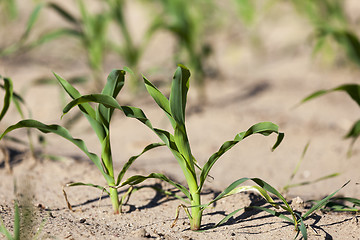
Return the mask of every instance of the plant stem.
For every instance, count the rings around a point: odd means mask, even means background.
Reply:
[[[200,207],[194,207],[191,209],[192,217],[190,220],[190,224],[191,230],[195,231],[200,229],[201,225],[202,213],[202,211]],[[192,196],[191,206],[194,206],[201,205],[201,200],[200,193],[193,193]]]
[[[118,214],[120,213],[119,202],[118,193],[116,188],[111,188],[109,189],[110,195],[110,196],[114,212],[114,214]]]
[[[191,171],[187,170],[188,171],[184,172],[192,199],[190,199],[191,201],[191,206],[197,206],[201,205],[201,198],[200,193],[198,190],[198,185],[196,179],[191,173]],[[200,229],[201,225],[202,213],[202,211],[200,207],[192,207],[191,209],[190,226],[191,230],[195,231]]]

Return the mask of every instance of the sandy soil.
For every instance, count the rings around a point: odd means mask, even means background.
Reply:
[[[336,177],[309,185],[293,188],[286,195],[289,201],[298,196],[306,202],[294,207],[302,213],[309,207],[307,200],[318,200],[340,188],[347,181],[352,180],[338,195],[360,198],[359,146],[355,144],[352,157],[348,159],[346,155],[350,141],[342,139],[354,121],[358,120],[358,107],[343,93],[334,93],[294,108],[301,99],[316,90],[337,86],[343,83],[356,82],[360,72],[350,67],[335,67],[311,56],[312,49],[307,39],[312,28],[285,6],[269,13],[256,29],[262,47],[254,47],[248,30],[236,24],[228,26],[210,39],[215,51],[210,63],[220,73],[206,83],[207,104],[198,106],[195,86],[191,87],[189,95],[187,125],[193,153],[201,164],[225,142],[255,123],[263,121],[271,121],[279,125],[281,131],[286,135],[284,141],[278,149],[271,153],[270,149],[276,137],[254,136],[236,146],[217,162],[211,173],[214,179],[207,183],[203,202],[208,201],[236,179],[243,177],[259,177],[279,189],[284,187],[301,156],[304,147],[310,140],[310,145],[298,173],[292,182],[310,181],[332,173],[342,173]],[[251,193],[240,194],[224,199],[205,211],[203,222],[205,232],[191,232],[184,212],[180,212],[180,217],[175,227],[170,229],[179,201],[159,194],[150,187],[146,187],[133,194],[121,215],[112,215],[110,200],[98,190],[85,187],[66,188],[66,192],[75,212],[67,209],[62,190],[63,185],[72,181],[89,182],[105,186],[105,181],[92,163],[73,146],[56,136],[46,135],[47,145],[34,144],[40,155],[35,160],[29,157],[27,146],[11,145],[12,174],[8,173],[2,162],[0,170],[0,212],[6,226],[12,230],[14,209],[13,201],[16,197],[23,205],[21,209],[30,209],[32,219],[28,231],[36,232],[41,227],[39,239],[289,239],[296,235],[293,226],[266,213],[253,211],[241,211],[222,226],[210,228],[227,214],[237,209],[251,205],[266,206],[259,197]],[[79,74],[88,73],[84,58],[78,58],[79,50],[70,43],[54,42],[28,53],[0,60],[0,73],[13,78],[15,90],[22,93],[34,119],[47,123],[61,123],[62,95],[56,86],[31,86],[32,80],[44,77],[52,78],[51,70],[67,78]],[[119,171],[122,165],[130,156],[138,154],[147,144],[158,140],[149,130],[136,121],[125,118],[121,113],[116,113],[112,125],[112,139],[115,168]],[[358,215],[318,211],[307,220],[309,239],[360,239],[360,225]],[[126,176],[156,172],[163,173],[175,180],[184,183],[181,171],[168,149],[157,149],[144,155],[135,163]],[[142,63],[144,70],[153,62],[163,64],[165,69],[155,74],[146,74],[149,79],[168,81],[176,68],[169,63],[174,40],[165,33],[160,33],[150,45]],[[169,128],[166,119],[148,95],[142,94],[136,99],[126,93],[126,86],[118,101],[141,107],[157,127]],[[85,121],[81,120],[72,126],[71,133],[75,136],[86,140],[88,148],[95,152],[99,151],[97,140]],[[14,107],[0,124],[2,130],[19,120]],[[122,63],[110,56],[106,61],[105,72],[109,72],[112,68],[122,68]],[[147,181],[144,186],[159,186],[166,190],[172,190],[168,185],[157,181]],[[55,161],[40,157],[41,153],[61,156],[60,160]],[[12,134],[26,140],[26,131],[18,130]],[[79,86],[83,93],[87,92],[90,86]],[[38,132],[32,133],[34,140]],[[166,84],[161,88],[166,91]]]

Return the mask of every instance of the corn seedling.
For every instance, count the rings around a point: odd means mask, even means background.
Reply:
[[[333,197],[335,198],[331,198],[327,204],[322,208],[321,209],[322,211],[341,212],[359,212],[360,210],[360,200],[355,198],[345,197]]]
[[[121,35],[122,41],[120,44],[111,40],[110,45],[113,50],[119,54],[129,68],[133,70],[133,74],[131,74],[130,79],[130,87],[133,93],[137,92],[139,87],[141,83],[141,76],[138,75],[139,67],[139,62],[144,51],[154,31],[151,27],[147,30],[140,43],[135,43],[132,36],[125,16],[126,10],[126,0],[106,0],[109,8],[109,12],[111,19],[119,29]]]
[[[315,39],[314,54],[315,54],[321,51],[332,59],[336,57],[337,51],[336,47],[338,46],[342,48],[348,59],[360,66],[360,44],[358,39],[351,29],[351,24],[345,12],[345,2],[341,0],[325,0],[321,1],[303,0],[295,0],[291,1],[297,11],[304,16],[308,18],[314,29],[313,39]]]
[[[176,39],[178,43],[174,60],[177,62],[188,62],[190,67],[195,73],[194,79],[198,89],[199,102],[206,102],[205,85],[205,61],[210,55],[212,51],[211,46],[206,43],[205,37],[209,30],[213,32],[213,27],[211,24],[216,12],[212,1],[206,0],[189,1],[177,0],[158,0],[162,7],[162,12],[159,13],[157,19],[155,19],[153,27],[155,29],[162,29],[171,33]]]
[[[356,102],[359,107],[360,105],[360,85],[356,84],[345,84],[331,89],[325,90],[320,90],[313,93],[308,96],[301,101],[300,104],[304,103],[315,98],[319,97],[332,92],[338,92],[336,91],[346,92],[349,97]],[[359,120],[353,124],[351,128],[348,132],[344,137],[344,138],[349,139],[351,139],[350,148],[349,146],[348,156],[351,156],[353,146],[355,142],[360,135],[360,120]]]
[[[114,175],[113,162],[111,151],[110,136],[110,122],[114,110],[107,108],[104,104],[99,104],[95,109],[88,103],[83,103],[78,106],[80,110],[89,122],[91,126],[98,138],[101,146],[101,157],[89,151],[83,140],[73,138],[69,131],[65,128],[59,125],[48,125],[32,119],[23,120],[14,125],[8,127],[0,137],[0,140],[8,133],[16,129],[23,128],[34,128],[39,130],[44,133],[53,133],[66,139],[76,145],[96,166],[105,179],[108,186],[112,186],[108,190],[104,187],[95,184],[78,182],[67,184],[67,186],[91,186],[105,191],[110,196],[114,213],[119,213],[121,210],[121,202],[119,199],[117,190],[114,186],[119,186],[126,172],[133,162],[144,153],[149,150],[163,145],[158,143],[147,145],[140,154],[132,157],[125,163],[120,173],[116,176]],[[125,75],[125,71],[119,70],[114,70],[108,75],[107,82],[102,91],[103,95],[113,99],[117,97],[124,84]],[[56,79],[72,99],[80,97],[81,95],[75,88],[59,75],[55,74]]]
[[[13,81],[9,78],[4,78],[0,75],[0,80],[4,80],[4,84],[0,84],[0,88],[1,88],[5,91],[4,100],[4,104],[1,111],[0,116],[0,124],[7,113],[12,102],[14,104],[17,111],[22,119],[26,118],[23,110],[22,105],[26,107],[25,103],[23,99],[20,95],[13,91]],[[18,138],[12,137],[6,137],[6,140],[11,142],[20,143],[24,145],[28,145],[30,150],[31,157],[35,158],[35,150],[33,142],[30,131],[28,129],[27,133],[28,143]],[[4,155],[4,160],[6,169],[10,172],[12,171],[7,147],[5,142],[4,144],[0,144],[0,148]]]
[[[254,134],[259,134],[267,136],[273,133],[278,134],[277,140],[273,147],[274,150],[281,142],[284,136],[283,133],[278,132],[278,126],[270,122],[264,122],[256,124],[251,127],[246,131],[237,134],[233,140],[225,142],[216,153],[212,155],[201,169],[191,151],[190,145],[185,126],[185,112],[189,82],[190,72],[186,67],[179,65],[173,78],[170,96],[168,100],[149,80],[144,77],[146,89],[167,116],[174,130],[173,133],[153,127],[150,121],[140,108],[120,106],[114,98],[108,95],[100,94],[96,94],[86,95],[73,100],[64,109],[65,114],[75,106],[90,102],[96,102],[112,109],[118,109],[124,112],[127,117],[134,118],[140,121],[153,131],[163,142],[167,146],[174,156],[183,172],[187,183],[187,187],[173,181],[164,175],[157,173],[152,173],[147,176],[136,175],[131,177],[119,185],[113,186],[115,188],[127,185],[136,185],[148,179],[153,178],[162,180],[172,185],[181,191],[189,201],[191,205],[184,208],[190,221],[191,230],[199,230],[201,226],[202,213],[209,205],[222,198],[243,191],[253,190],[260,193],[268,202],[273,203],[273,201],[266,191],[277,191],[262,180],[255,178],[242,178],[234,182],[210,203],[202,205],[201,200],[201,195],[204,184],[209,175],[210,170],[221,156],[235,145],[244,139]],[[259,186],[238,186],[248,180],[251,180]],[[197,169],[201,171],[197,175]],[[188,210],[189,207],[192,213]]]
[[[80,12],[80,18],[75,17],[68,11],[56,3],[40,3],[35,6],[28,20],[25,32],[24,32],[19,41],[8,47],[0,51],[0,56],[8,55],[19,51],[23,51],[35,48],[39,46],[62,37],[72,37],[79,40],[82,47],[86,50],[87,54],[88,64],[92,72],[96,87],[102,87],[101,79],[103,58],[104,56],[107,44],[107,30],[109,19],[107,12],[95,14],[90,13],[86,7],[86,4],[81,0],[77,0],[78,8]],[[48,9],[52,10],[66,22],[72,26],[59,28],[45,32],[36,37],[33,41],[29,42],[28,39],[41,14],[44,9]]]
[[[281,212],[273,210],[268,208],[257,206],[251,206],[251,209],[252,208],[264,211],[269,213],[284,220],[289,223],[293,224],[297,233],[295,237],[295,240],[299,235],[301,233],[303,239],[306,240],[308,239],[307,232],[307,227],[304,222],[306,220],[316,211],[320,209],[330,202],[331,198],[338,192],[347,185],[350,181],[349,181],[346,183],[337,190],[320,201],[316,202],[316,204],[311,207],[307,212],[302,215],[299,213],[294,211],[290,206],[285,199],[280,193],[276,191],[271,193],[276,195],[284,204],[284,205],[280,204],[276,206],[278,206],[283,210],[288,213],[291,214],[292,218],[290,218]]]

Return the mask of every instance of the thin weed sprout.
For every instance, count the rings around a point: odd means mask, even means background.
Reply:
[[[31,197],[32,193],[32,188],[29,182],[26,186],[22,186],[21,192],[22,194],[14,200],[14,211],[13,234],[6,227],[2,217],[0,217],[0,232],[5,236],[7,240],[35,239],[34,240],[38,239],[46,223],[47,219],[43,219],[38,227],[35,226],[38,222],[34,213],[35,209],[34,209]],[[15,180],[14,183],[14,195],[17,196],[17,185]]]
[[[313,184],[320,181],[335,177],[339,175],[341,174],[339,173],[334,173],[327,175],[321,177],[314,180],[308,181],[304,181],[297,183],[291,183],[298,172],[303,161],[306,153],[310,145],[310,142],[308,142],[305,146],[303,150],[302,154],[295,168],[290,176],[288,181],[282,189],[281,193],[287,193],[291,187],[292,188],[307,185]]]
[[[88,103],[83,103],[78,105],[79,109],[87,119],[98,138],[101,146],[101,157],[89,151],[84,141],[80,139],[75,139],[66,128],[59,125],[47,125],[36,120],[30,119],[23,120],[13,125],[8,127],[0,137],[0,140],[8,133],[16,129],[23,128],[34,128],[39,130],[44,133],[53,133],[62,137],[76,145],[95,165],[107,182],[108,189],[102,186],[91,183],[76,182],[67,184],[67,186],[89,186],[94,187],[106,192],[110,197],[114,213],[121,213],[122,200],[119,200],[117,189],[113,187],[120,185],[125,174],[134,161],[144,153],[154,148],[165,145],[164,144],[158,143],[148,144],[140,154],[132,157],[124,164],[122,169],[117,176],[114,173],[113,163],[110,140],[110,123],[114,110],[102,104],[98,104],[95,109]],[[121,70],[113,70],[109,75],[106,83],[102,91],[102,94],[113,99],[117,97],[124,84],[125,76],[125,71]],[[54,73],[57,80],[70,97],[74,99],[82,96],[69,82]]]
[[[284,134],[278,131],[278,126],[270,122],[263,122],[253,125],[246,131],[237,134],[233,140],[225,142],[216,153],[212,155],[202,168],[199,166],[195,158],[192,154],[185,126],[185,112],[189,82],[190,72],[186,67],[179,65],[173,78],[170,96],[168,100],[148,79],[144,78],[145,87],[154,100],[167,116],[174,130],[173,133],[153,127],[150,121],[141,109],[133,107],[119,105],[115,98],[108,95],[100,94],[92,94],[79,97],[68,104],[63,111],[65,115],[68,112],[74,107],[85,103],[94,102],[101,104],[111,109],[119,109],[128,117],[137,119],[144,124],[158,136],[173,154],[181,168],[188,186],[184,186],[171,180],[163,174],[157,173],[152,173],[147,176],[137,175],[131,177],[119,185],[111,185],[114,189],[128,185],[133,186],[138,184],[148,179],[159,179],[168,183],[180,190],[186,197],[189,201],[191,205],[180,205],[185,209],[190,222],[191,230],[199,230],[201,227],[201,222],[203,211],[212,204],[222,198],[244,191],[252,190],[257,192],[267,200],[273,206],[278,207],[268,193],[269,192],[283,199],[287,209],[290,207],[278,191],[262,180],[257,178],[242,178],[235,181],[213,200],[206,204],[202,204],[201,199],[201,195],[205,182],[209,175],[210,170],[220,157],[238,143],[247,137],[257,133],[266,136],[274,133],[278,135],[277,140],[272,149],[275,149],[282,141]],[[257,185],[253,186],[238,186],[249,179]],[[222,220],[218,225],[227,220],[229,216]],[[200,174],[196,173],[199,169]],[[185,204],[189,204],[186,200]]]

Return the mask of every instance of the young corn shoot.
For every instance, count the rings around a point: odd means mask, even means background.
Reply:
[[[169,183],[180,190],[190,200],[190,207],[191,212],[187,211],[192,230],[199,230],[201,226],[201,222],[203,211],[212,203],[224,197],[243,191],[251,189],[260,193],[267,201],[276,206],[266,191],[275,192],[273,188],[262,180],[254,178],[242,178],[234,182],[210,203],[202,205],[201,198],[202,189],[211,169],[220,157],[235,145],[247,137],[256,134],[261,134],[267,136],[273,133],[278,134],[278,138],[273,148],[274,149],[280,144],[284,136],[283,133],[278,132],[278,126],[270,122],[262,122],[254,125],[247,130],[236,135],[233,140],[225,142],[216,153],[211,156],[202,168],[200,168],[191,150],[185,124],[185,112],[189,83],[190,71],[185,67],[180,64],[175,73],[172,83],[170,96],[168,100],[149,80],[144,77],[146,89],[158,105],[165,113],[169,119],[174,131],[173,133],[153,127],[150,121],[141,109],[133,107],[124,106],[120,106],[114,98],[108,95],[98,94],[86,95],[73,100],[64,109],[64,113],[66,113],[75,106],[90,102],[96,102],[112,109],[115,108],[124,112],[126,116],[137,119],[153,131],[163,142],[173,154],[181,168],[188,186],[184,186],[171,180],[162,174],[156,173],[152,173],[147,176],[136,175],[129,178],[117,187],[128,185],[136,185],[150,178],[160,179]],[[248,180],[251,180],[259,186],[244,187],[239,185]],[[197,169],[201,171],[197,175]]]
[[[114,110],[109,108],[102,104],[98,104],[97,108],[93,108],[89,103],[83,103],[78,105],[79,109],[87,119],[98,138],[101,145],[101,157],[89,151],[86,146],[83,140],[73,138],[67,129],[58,125],[48,125],[32,119],[23,120],[14,125],[8,127],[0,137],[0,140],[8,133],[16,129],[23,128],[35,128],[44,133],[54,133],[66,139],[76,145],[79,149],[83,151],[96,166],[106,180],[108,186],[112,186],[107,190],[105,190],[110,196],[114,213],[119,213],[121,210],[121,201],[119,201],[117,189],[113,186],[119,186],[126,172],[133,162],[144,153],[149,150],[164,145],[156,142],[145,147],[143,151],[138,155],[132,157],[126,162],[121,171],[117,176],[114,173],[110,139],[110,122]],[[125,71],[121,70],[113,70],[108,76],[106,85],[102,91],[102,95],[115,99],[124,85]],[[58,81],[70,97],[74,99],[80,97],[81,95],[70,83],[56,74],[54,74]],[[75,186],[82,185],[96,187],[104,191],[104,187],[94,184],[77,182],[75,183],[68,184],[68,186]]]

